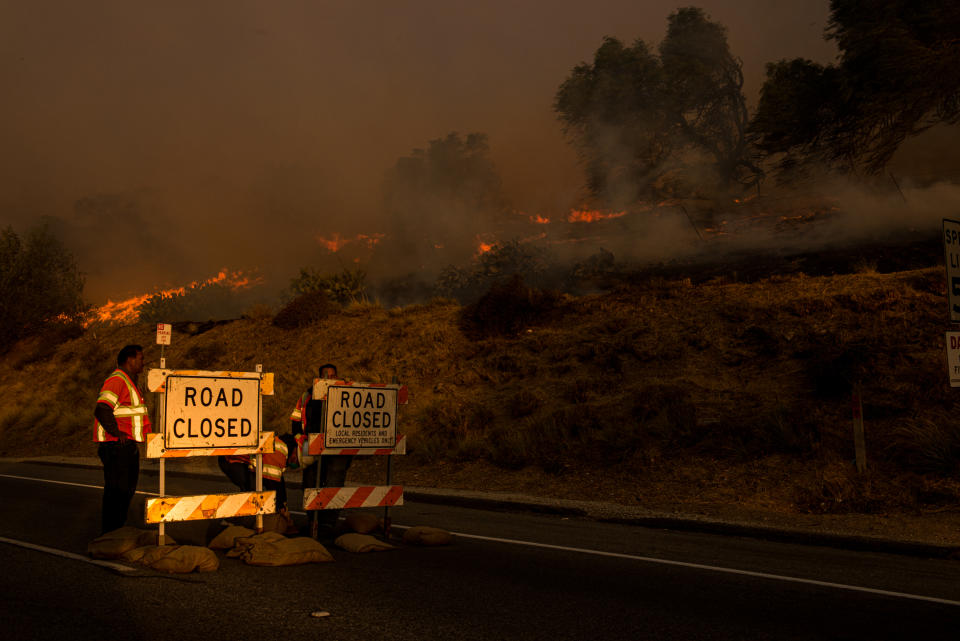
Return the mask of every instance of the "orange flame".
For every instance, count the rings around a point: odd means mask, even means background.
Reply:
[[[338,251],[349,241],[346,239],[342,239],[339,233],[334,232],[331,238],[327,238],[319,235],[316,238],[318,243],[325,247],[328,250],[334,253]]]
[[[356,242],[362,242],[366,243],[369,249],[373,249],[386,235],[382,233],[374,233],[369,235],[363,234],[358,234],[356,238]]]
[[[241,270],[231,272],[224,268],[219,271],[216,275],[201,281],[193,281],[187,285],[134,296],[127,299],[115,302],[108,300],[105,304],[91,310],[86,321],[85,326],[95,322],[118,323],[127,324],[136,322],[139,318],[139,307],[152,297],[157,296],[168,298],[179,295],[185,295],[188,289],[195,289],[203,286],[221,283],[229,287],[233,291],[249,288],[264,283],[264,277],[244,274]]]
[[[604,213],[597,210],[571,210],[568,218],[568,222],[595,222],[600,220],[618,218],[626,215],[626,211],[608,213]]]
[[[538,214],[529,216],[532,223],[539,224],[550,224],[550,218],[542,216]]]
[[[365,244],[368,249],[373,249],[387,235],[383,233],[359,234],[352,238],[343,237],[339,232],[334,232],[330,238],[324,236],[318,235],[316,237],[317,242],[329,251],[335,253],[350,243]]]
[[[487,243],[480,241],[478,248],[478,254],[488,253],[493,247],[493,243]]]

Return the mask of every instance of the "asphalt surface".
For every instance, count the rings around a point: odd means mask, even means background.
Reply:
[[[428,495],[407,491],[405,505],[392,511],[399,528],[423,523],[454,531],[455,544],[441,548],[404,548],[376,554],[350,554],[331,547],[336,562],[280,568],[257,568],[223,557],[219,571],[205,574],[163,575],[146,571],[118,572],[82,561],[87,542],[97,535],[101,470],[91,467],[0,461],[0,559],[5,575],[0,585],[0,612],[5,638],[115,638],[142,639],[201,638],[421,639],[426,638],[497,639],[956,639],[960,612],[960,561],[772,541],[750,536],[664,529],[595,519],[591,515],[564,511],[572,506],[505,502],[493,510],[465,506],[479,497]],[[222,477],[179,472],[167,476],[170,495],[230,491]],[[202,521],[168,525],[168,532],[181,543],[204,544],[219,523]],[[139,486],[144,493],[157,491],[156,477],[146,471]],[[131,511],[141,513],[146,494],[139,494]],[[330,612],[330,617],[312,618],[317,611]],[[299,500],[299,491],[290,491],[293,505]]]
[[[520,512],[589,519],[594,521],[668,530],[755,538],[770,541],[832,547],[848,550],[901,554],[924,558],[960,558],[960,547],[879,535],[865,535],[823,531],[809,527],[795,526],[788,527],[754,522],[723,520],[695,514],[663,514],[604,502],[555,499],[518,494],[415,487],[406,486],[403,494],[408,501],[503,512]],[[167,478],[193,478],[220,482],[223,478],[213,459],[198,457],[167,462]],[[76,458],[6,459],[57,467],[73,467],[101,471],[101,466],[97,458]],[[159,473],[157,460],[141,459],[142,479],[155,478]],[[285,475],[288,488],[300,490],[299,473],[295,471]]]

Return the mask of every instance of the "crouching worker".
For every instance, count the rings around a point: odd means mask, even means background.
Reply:
[[[283,434],[274,438],[274,452],[262,454],[263,468],[262,477],[264,490],[276,492],[277,513],[287,514],[287,498],[283,472],[288,468],[294,469],[299,467],[299,450],[293,434]],[[256,490],[256,480],[255,457],[248,455],[237,455],[235,456],[218,456],[218,464],[222,472],[239,488],[243,491],[251,492]]]

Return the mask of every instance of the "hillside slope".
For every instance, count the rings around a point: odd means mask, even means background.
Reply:
[[[905,512],[956,510],[960,504],[960,430],[952,419],[957,392],[948,387],[942,335],[947,326],[943,266],[884,274],[873,272],[813,277],[794,273],[745,283],[716,278],[704,282],[650,278],[605,294],[562,298],[550,318],[513,336],[471,340],[459,328],[460,305],[447,301],[388,310],[375,306],[353,306],[301,329],[281,330],[268,318],[177,325],[166,355],[168,367],[251,371],[257,363],[276,375],[276,396],[264,400],[264,428],[287,432],[289,411],[322,362],[335,362],[344,376],[363,381],[387,382],[395,375],[410,388],[410,403],[401,410],[401,429],[410,436],[411,454],[397,461],[394,478],[411,485],[518,491],[567,498],[591,498],[656,509],[697,511],[721,504],[784,513]],[[140,325],[90,327],[80,336],[48,334],[20,343],[0,361],[0,391],[8,401],[0,410],[0,456],[55,454],[93,457],[91,415],[98,388],[124,343],[143,343],[148,367],[159,365],[154,325]],[[853,465],[851,395],[861,390],[867,434],[868,472],[857,475]],[[353,480],[382,476],[383,460],[360,461],[350,473]]]

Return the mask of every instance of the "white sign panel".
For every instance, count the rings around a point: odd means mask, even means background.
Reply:
[[[942,219],[945,254],[945,261],[947,272],[947,290],[949,306],[950,322],[960,322],[960,221]]]
[[[171,375],[166,378],[165,429],[165,444],[167,449],[188,449],[246,447],[256,447],[259,441],[260,425],[260,380],[256,378],[238,378]]]
[[[960,387],[960,332],[946,332],[946,349],[948,372],[949,379],[951,387]]]
[[[157,338],[156,343],[159,345],[171,345],[172,329],[172,324],[157,323]]]
[[[358,448],[367,447],[392,448],[396,443],[396,424],[398,397],[398,389],[394,387],[371,387],[330,385],[327,390],[325,448]]]

